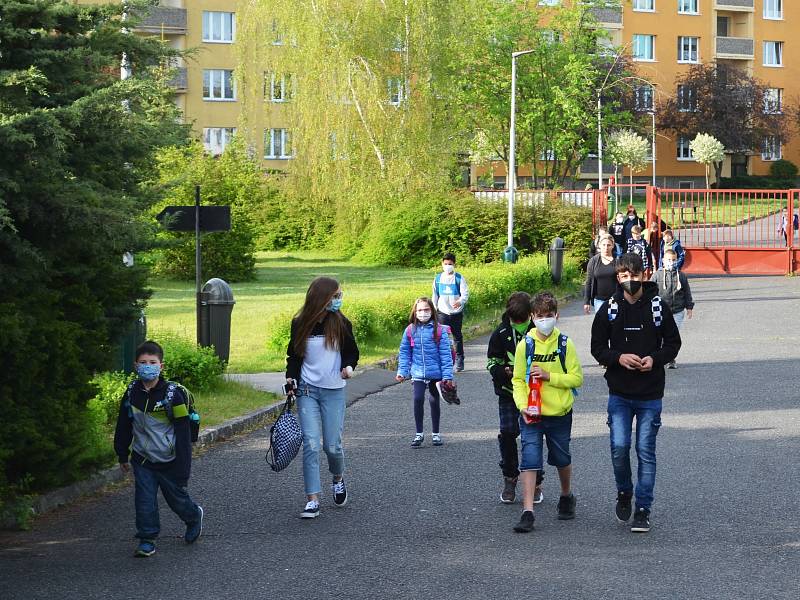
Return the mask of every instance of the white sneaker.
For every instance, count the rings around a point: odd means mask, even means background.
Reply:
[[[317,517],[319,515],[320,509],[319,502],[315,500],[307,502],[303,511],[301,514],[301,518],[309,519]]]
[[[544,497],[543,492],[541,488],[536,488],[534,494],[534,498],[533,503],[535,504],[539,504],[543,502]]]
[[[433,433],[432,436],[432,442],[433,446],[441,446],[443,445],[443,441],[440,433]]]

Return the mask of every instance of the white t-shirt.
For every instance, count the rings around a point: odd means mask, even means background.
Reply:
[[[339,350],[325,347],[325,335],[312,336],[307,339],[305,353],[301,369],[301,380],[313,386],[328,389],[339,389],[345,387],[346,382],[341,375],[341,355]]]

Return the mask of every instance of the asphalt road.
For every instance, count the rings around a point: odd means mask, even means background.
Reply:
[[[606,387],[588,351],[590,318],[578,314],[578,302],[562,309],[561,326],[577,343],[587,378],[576,408],[572,445],[578,517],[572,522],[556,521],[556,474],[548,469],[544,503],[537,508],[536,531],[525,536],[511,532],[521,507],[500,504],[496,404],[484,366],[485,346],[479,342],[468,347],[468,370],[458,377],[463,406],[443,406],[444,447],[409,448],[413,428],[410,385],[396,385],[362,399],[348,409],[345,437],[351,503],[335,510],[329,493],[323,499],[321,517],[307,522],[298,518],[304,502],[299,458],[284,473],[273,474],[262,461],[267,441],[262,431],[213,448],[195,460],[190,492],[206,508],[205,534],[195,546],[182,542],[183,524],[164,506],[157,555],[134,560],[132,489],[128,487],[42,517],[29,532],[0,535],[0,595],[4,600],[46,598],[405,598],[586,598],[796,599],[799,595],[800,531],[796,514],[800,485],[797,463],[800,458],[800,326],[800,280],[785,278],[692,278],[696,318],[686,322],[678,370],[669,371],[662,428],[658,440],[658,472],[651,533],[633,534],[613,519],[614,488],[605,420]]]

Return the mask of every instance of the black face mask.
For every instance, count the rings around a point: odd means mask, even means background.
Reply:
[[[640,290],[642,286],[642,282],[637,280],[629,280],[621,283],[623,290],[632,296],[635,296]]]

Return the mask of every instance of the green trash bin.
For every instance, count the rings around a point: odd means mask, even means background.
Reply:
[[[147,330],[147,326],[145,313],[141,311],[138,318],[134,321],[119,339],[115,346],[114,365],[115,370],[119,370],[129,373],[133,372],[133,367],[135,360],[135,354],[136,348],[146,340]]]
[[[519,256],[519,251],[513,246],[509,246],[504,249],[503,254],[503,261],[509,263],[517,263]]]
[[[235,302],[232,290],[228,283],[219,278],[213,278],[206,282],[201,290],[200,337],[200,346],[213,346],[216,354],[223,362],[227,363],[230,355],[231,315]]]

